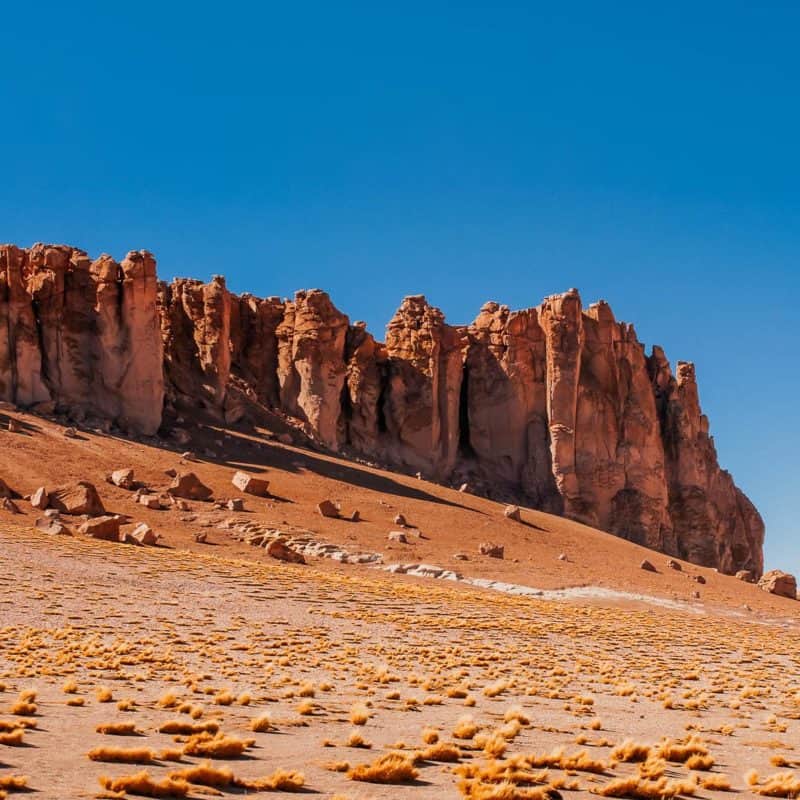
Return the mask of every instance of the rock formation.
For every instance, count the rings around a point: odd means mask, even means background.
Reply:
[[[78,420],[90,415],[108,419],[130,432],[151,435],[179,415],[202,413],[229,425],[253,413],[272,411],[290,417],[321,445],[487,494],[574,518],[662,552],[731,573],[744,569],[761,575],[764,527],[758,512],[720,467],[706,417],[701,413],[693,365],[679,361],[674,374],[660,347],[647,356],[631,325],[617,321],[605,301],[584,309],[577,290],[550,297],[537,307],[516,311],[488,302],[471,325],[453,326],[421,296],[406,297],[388,327],[385,344],[375,340],[362,323],[351,324],[322,290],[300,291],[292,301],[231,294],[220,276],[205,284],[188,278],[157,284],[154,258],[145,251],[131,253],[119,265],[105,254],[92,263],[85,252],[65,246],[37,245],[28,250],[0,245],[0,400],[31,408],[46,403]]]

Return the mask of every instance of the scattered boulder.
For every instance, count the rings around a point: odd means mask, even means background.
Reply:
[[[5,497],[0,500],[0,508],[10,513],[17,514],[23,513],[12,499]]]
[[[504,510],[504,516],[508,519],[519,522],[521,521],[521,512],[519,507],[514,505],[507,505]]]
[[[108,479],[109,482],[120,488],[131,490],[135,488],[134,474],[134,470],[130,468],[120,469],[113,471]]]
[[[797,585],[795,575],[775,569],[764,574],[758,582],[758,587],[765,591],[776,595],[793,599],[797,599]]]
[[[155,494],[141,494],[138,499],[139,503],[149,509],[154,510],[160,510],[162,507],[161,499]]]
[[[469,557],[464,553],[457,553],[452,557],[456,560],[464,561],[468,561]]]
[[[178,472],[175,476],[167,492],[176,497],[193,500],[207,500],[212,496],[213,492],[209,487],[202,483],[195,473],[191,472]]]
[[[120,538],[120,518],[117,516],[105,515],[103,516],[91,518],[83,523],[78,528],[78,532],[89,536],[96,539],[118,542]]]
[[[408,540],[405,533],[401,531],[393,531],[388,534],[388,540],[399,543],[407,544]]]
[[[45,516],[37,519],[35,522],[35,528],[43,532],[55,535],[64,535],[71,536],[72,532],[61,520],[56,517]]]
[[[68,427],[64,429],[63,434],[66,438],[77,438],[78,436],[77,430],[73,427]]]
[[[235,511],[244,511],[244,501],[240,498],[232,498],[227,501],[226,506],[228,510]]]
[[[22,427],[18,421],[13,418],[9,418],[7,427],[9,432],[13,433],[17,433],[22,431]]]
[[[504,557],[504,546],[495,543],[487,542],[479,544],[479,554],[494,558],[503,559]]]
[[[48,500],[48,493],[45,487],[40,487],[30,496],[30,502],[33,508],[44,510],[48,507],[49,498]]]
[[[751,570],[740,570],[735,573],[736,580],[737,579],[745,582],[752,583],[756,580]]]
[[[105,509],[97,491],[93,484],[87,481],[79,481],[56,488],[48,493],[48,506],[62,513],[70,515],[81,515],[85,514],[91,517],[100,516],[105,513]]]
[[[155,546],[160,536],[153,531],[146,523],[140,523],[131,531],[125,533],[124,540],[126,543],[145,546]]]
[[[673,559],[667,560],[667,568],[677,571],[682,571],[682,567],[681,564]]]
[[[332,518],[339,518],[339,509],[331,500],[324,500],[318,504],[318,511],[323,517]]]
[[[558,560],[563,561],[567,561],[568,559],[567,555],[564,553],[560,553],[557,558]]]
[[[303,555],[289,547],[285,539],[278,537],[269,542],[265,548],[267,554],[273,558],[282,561],[292,563],[305,564],[306,562]]]
[[[197,543],[206,543],[207,539],[207,532],[203,531],[194,533],[194,541]]]
[[[706,580],[704,576],[699,574],[693,576],[693,580],[699,584],[706,584]]]
[[[650,572],[657,572],[656,568],[649,560],[645,559],[640,563],[640,569]]]
[[[407,526],[407,521],[403,514],[399,513],[393,519],[394,524],[403,527]]]
[[[181,459],[185,461],[196,461],[196,456],[193,451],[186,451],[181,454]]]
[[[237,471],[232,478],[232,482],[240,491],[257,496],[266,496],[268,493],[269,481],[251,475],[242,471]]]
[[[349,518],[351,522],[359,522],[361,518],[360,517],[360,513],[358,510],[354,510],[351,514]]]
[[[471,488],[469,484],[468,483],[464,483],[462,484],[461,484],[458,490],[461,493],[469,493],[471,492]]]

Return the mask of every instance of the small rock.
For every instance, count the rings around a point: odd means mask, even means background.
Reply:
[[[285,539],[279,537],[270,541],[265,549],[268,555],[275,559],[291,563],[305,564],[306,562],[303,555],[289,547]]]
[[[194,535],[194,541],[198,543],[206,543],[207,539],[207,532],[204,531],[200,532],[196,532]]]
[[[361,518],[360,517],[360,513],[358,510],[354,510],[351,514],[350,517],[350,521],[353,522],[359,522]]]
[[[468,561],[469,559],[466,553],[456,553],[453,557],[454,559],[462,561]]]
[[[202,483],[195,473],[191,472],[178,472],[175,476],[167,492],[176,497],[193,500],[208,500],[213,493],[209,487]]]
[[[521,512],[519,507],[514,505],[508,505],[504,510],[504,516],[507,518],[517,522],[521,521]]]
[[[175,478],[177,474],[177,470],[174,468],[169,468],[165,470],[164,469],[164,474],[168,476],[168,477]]]
[[[407,521],[403,514],[399,513],[393,519],[394,524],[403,527],[407,526]]]
[[[566,554],[564,553],[560,553],[558,557],[557,556],[558,560],[563,561],[567,561],[568,559]]]
[[[128,490],[134,489],[134,470],[130,468],[123,469],[119,469],[112,472],[108,479],[109,482],[120,488]]]
[[[266,496],[268,493],[269,481],[248,474],[242,471],[237,471],[232,478],[232,482],[240,491],[257,496]]]
[[[694,576],[693,575],[693,580],[699,584],[706,584],[706,580],[704,576],[699,574]]]
[[[18,506],[9,498],[5,497],[0,500],[0,508],[10,513],[16,514],[20,514],[22,513]]]
[[[695,590],[696,591],[693,591],[692,595],[695,599],[699,599],[700,597],[701,596],[699,591]]]
[[[78,434],[76,429],[73,427],[68,427],[64,429],[63,434],[66,438],[77,438]]]
[[[755,579],[752,571],[748,570],[740,570],[736,572],[735,577],[739,580],[750,583],[753,583]]]
[[[35,527],[39,530],[43,532],[55,535],[66,535],[71,537],[72,533],[68,527],[57,518],[43,517],[36,520]]]
[[[682,571],[682,567],[681,564],[673,559],[667,560],[667,568],[677,571]]]
[[[125,533],[125,542],[127,543],[145,546],[155,546],[160,536],[154,532],[146,523],[139,523],[133,531]]]
[[[291,445],[294,441],[293,436],[289,433],[281,433],[276,437],[277,441],[283,444],[287,445]]]
[[[185,461],[196,461],[196,456],[193,451],[186,451],[181,454],[181,459]]]
[[[651,572],[657,572],[656,568],[649,560],[645,559],[640,564],[640,569]]]
[[[461,493],[470,493],[470,485],[467,483],[462,483],[458,490]]]
[[[0,497],[5,497],[11,499],[15,499],[20,497],[19,493],[14,490],[0,477]]]
[[[16,419],[10,418],[8,421],[8,431],[13,433],[22,432],[22,427]]]
[[[162,507],[161,499],[155,494],[143,494],[138,497],[138,502],[145,507],[152,510],[160,510]]]
[[[39,487],[31,496],[30,500],[32,507],[41,510],[45,510],[48,505],[48,494],[45,487]]]
[[[93,538],[108,541],[119,541],[120,527],[120,519],[116,516],[105,515],[87,520],[78,527],[78,532],[89,536]]]
[[[388,540],[393,541],[399,543],[407,544],[408,540],[404,532],[400,531],[393,531],[388,534]]]
[[[228,510],[235,511],[244,511],[244,501],[240,498],[232,498],[227,501],[226,506]]]
[[[479,544],[479,553],[493,558],[504,559],[504,546],[495,543],[487,542]]]
[[[339,509],[331,500],[324,500],[318,504],[318,511],[323,517],[334,518],[339,518]]]

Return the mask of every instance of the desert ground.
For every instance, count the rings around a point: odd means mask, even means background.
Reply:
[[[156,548],[42,533],[33,526],[41,512],[16,499],[19,514],[0,510],[0,795],[63,798],[146,796],[195,797],[301,793],[328,798],[489,798],[726,796],[732,792],[781,797],[800,797],[800,668],[798,604],[709,569],[679,562],[579,524],[523,508],[522,522],[504,518],[502,505],[428,482],[279,442],[270,430],[228,431],[207,426],[192,430],[192,459],[182,457],[186,444],[130,439],[80,427],[68,439],[63,423],[10,411],[0,415],[0,425],[13,419],[17,432],[0,431],[0,477],[21,494],[79,479],[93,482],[109,511],[123,515],[128,528],[143,520],[162,536]],[[191,470],[214,491],[214,500],[243,497],[244,509],[234,512],[209,501],[147,509],[105,477],[118,468],[133,468],[137,479],[157,493],[171,481],[165,470]],[[244,541],[247,533],[275,530],[319,546],[304,564],[284,563]],[[243,496],[230,482],[236,469],[270,480],[269,497]],[[421,563],[451,580],[397,574]],[[340,519],[320,517],[316,505],[327,498],[341,507]],[[479,555],[479,545],[487,540],[504,546],[503,559]],[[405,533],[406,543],[387,539],[392,530]],[[646,557],[657,572],[639,568]]]

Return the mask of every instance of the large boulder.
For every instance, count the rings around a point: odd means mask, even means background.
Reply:
[[[170,486],[167,490],[170,495],[186,499],[195,500],[207,500],[211,497],[213,493],[212,489],[202,483],[195,473],[191,472],[178,472],[175,476]]]
[[[155,546],[161,536],[155,533],[146,523],[140,523],[131,531],[125,533],[123,538],[125,543],[141,546]]]
[[[92,518],[78,526],[78,532],[89,536],[93,538],[108,541],[119,542],[120,534],[120,518],[117,516],[106,515]]]
[[[78,515],[99,516],[105,514],[105,509],[94,485],[87,481],[79,481],[67,484],[50,491],[48,495],[48,503],[49,507],[65,514],[72,515]]]
[[[797,585],[795,575],[775,569],[764,574],[758,582],[758,587],[765,591],[776,595],[793,599],[797,599]]]
[[[108,478],[109,482],[120,488],[130,490],[135,488],[134,470],[130,468],[114,470]]]
[[[20,497],[19,493],[15,491],[0,477],[0,498],[7,498],[11,499]]]
[[[247,493],[258,496],[266,496],[268,493],[269,481],[261,478],[256,477],[242,471],[237,471],[232,478],[233,485],[241,491]]]

